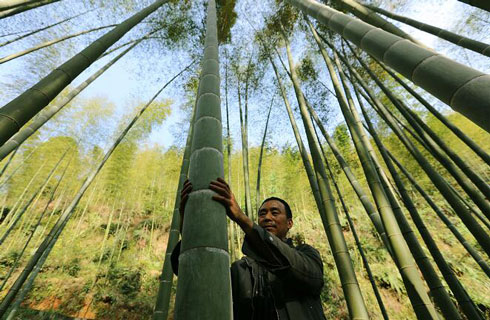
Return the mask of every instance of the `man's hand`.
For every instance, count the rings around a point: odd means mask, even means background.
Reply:
[[[230,219],[237,223],[243,230],[247,234],[251,231],[253,227],[253,223],[243,212],[239,206],[228,184],[221,177],[216,180],[211,182],[208,188],[218,193],[212,197],[212,199],[223,204],[226,210],[226,213]]]
[[[186,179],[183,185],[181,192],[181,199],[179,208],[180,218],[180,225],[179,229],[180,233],[182,233],[182,229],[184,217],[185,206],[187,201],[189,197],[189,195],[192,190],[192,186],[191,182],[187,179]]]

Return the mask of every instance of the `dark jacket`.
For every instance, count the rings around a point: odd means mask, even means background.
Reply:
[[[234,316],[234,320],[254,320],[254,299],[257,295],[261,295],[267,291],[271,293],[278,320],[325,320],[320,299],[320,295],[323,284],[323,265],[318,251],[307,244],[293,246],[291,240],[283,241],[255,224],[253,230],[258,234],[261,240],[261,246],[260,250],[252,246],[245,236],[242,252],[247,256],[231,264],[231,272]],[[178,253],[181,247],[179,242],[172,254],[172,266],[177,272],[178,264]]]

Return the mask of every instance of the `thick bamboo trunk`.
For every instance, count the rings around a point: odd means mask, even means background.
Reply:
[[[379,112],[382,117],[416,160],[429,177],[434,184],[465,224],[478,241],[486,253],[490,256],[490,238],[477,222],[472,216],[464,204],[452,192],[448,186],[446,181],[430,164],[427,160],[415,146],[406,136],[387,110],[383,104],[379,101],[374,93],[364,81],[357,71],[348,64],[346,64],[352,76],[356,79],[358,84],[362,87],[369,97],[369,101],[373,103],[374,109]],[[344,58],[344,63],[348,63]]]
[[[174,272],[172,268],[170,256],[179,240],[180,233],[179,229],[180,223],[180,215],[179,211],[181,196],[181,191],[184,183],[188,176],[189,164],[192,142],[194,121],[196,110],[196,105],[194,108],[189,124],[189,129],[182,161],[176,193],[171,224],[167,244],[162,271],[159,280],[159,287],[155,307],[152,318],[154,320],[167,320],[169,310],[169,306]]]
[[[359,103],[370,132],[382,156],[384,161],[394,180],[402,199],[412,218],[417,228],[442,274],[455,296],[465,315],[470,319],[484,319],[469,296],[444,258],[417,210],[416,206],[409,195],[401,179],[385,149],[383,144],[376,132],[360,100]],[[443,312],[447,309],[451,307],[452,303],[449,299],[450,304],[440,307],[446,318],[452,318],[450,314]],[[457,313],[456,311],[456,316],[460,318]]]
[[[490,187],[484,180],[469,167],[467,163],[456,154],[435,132],[418,117],[418,115],[409,109],[404,102],[396,97],[369,68],[360,58],[352,48],[350,48],[353,53],[364,69],[375,82],[393,104],[401,113],[424,142],[424,145],[427,149],[448,171],[458,182],[461,186],[487,217],[490,217],[490,205],[485,198],[490,198]],[[468,178],[476,185],[483,195],[474,188]],[[445,152],[451,159],[451,160],[443,153]]]
[[[317,43],[330,75],[342,113],[347,123],[349,129],[362,166],[366,176],[368,184],[381,216],[382,221],[384,226],[394,254],[394,258],[403,280],[416,315],[420,319],[438,319],[437,313],[425,290],[423,282],[415,265],[413,257],[406,243],[396,219],[394,211],[382,185],[377,171],[369,153],[370,144],[351,112],[350,108],[354,108],[353,104],[349,109],[349,101],[352,105],[352,99],[347,87],[344,88],[345,96],[341,90],[340,82],[335,72],[333,63],[323,47],[318,36],[310,22],[309,24],[313,35]]]
[[[76,207],[84,194],[104,165],[112,153],[135,123],[163,90],[176,78],[186,70],[188,67],[175,76],[168,82],[152,97],[148,103],[144,105],[120,134],[115,141],[107,151],[99,164],[89,174],[68,207],[63,212],[56,223],[29,261],[12,286],[9,291],[0,304],[0,318],[4,315],[8,308],[34,268],[40,268],[38,263],[48,255],[69,220],[73,214]]]
[[[227,220],[225,209],[221,204],[211,199],[215,193],[208,188],[211,181],[224,177],[223,159],[222,128],[220,100],[219,54],[217,32],[216,4],[214,0],[209,0],[207,8],[206,29],[202,67],[197,97],[196,112],[189,168],[189,179],[193,186],[185,210],[185,218],[183,222],[182,239],[179,260],[179,277],[177,288],[175,311],[175,318],[183,320],[188,319],[201,319],[205,320],[224,319],[232,319],[232,306],[230,272],[230,259],[228,251]]]
[[[409,25],[418,29],[429,33],[446,40],[459,46],[468,49],[486,56],[490,57],[490,45],[479,41],[474,40],[440,28],[427,24],[421,22],[410,18],[398,15],[369,4],[365,4],[364,6],[376,12],[398,21]]]
[[[294,64],[288,41],[284,35],[283,36],[286,46],[290,73],[304,126],[306,133],[320,192],[321,199],[325,209],[325,215],[322,219],[332,251],[342,285],[346,301],[350,316],[355,319],[368,319],[368,313],[364,301],[353,267],[339,220],[333,196],[328,180],[325,168],[323,164],[319,146],[319,142],[315,139],[313,131],[313,124],[307,109],[305,100],[300,87],[299,80],[296,75]]]
[[[425,45],[415,39],[405,32],[374,12],[371,8],[367,6],[362,4],[355,0],[335,0],[343,7],[356,16],[360,19],[371,25],[375,26],[384,30],[388,32],[409,40],[421,46]]]
[[[0,145],[2,145],[35,115],[45,107],[67,86],[82,72],[87,68],[106,50],[136,25],[153,12],[170,0],[157,0],[156,2],[142,10],[120,24],[108,33],[101,37],[79,53],[57,68],[35,85],[1,108],[0,109]]]
[[[333,184],[335,188],[345,214],[353,236],[357,247],[362,259],[364,267],[368,276],[370,282],[384,320],[388,320],[389,318],[385,307],[378,289],[366,256],[365,254],[354,224],[352,220],[347,206],[345,203],[340,189],[332,171],[326,154],[320,142],[320,146],[326,166]],[[317,131],[315,127],[315,135],[318,141],[320,141],[320,139]],[[313,108],[309,108],[310,113]],[[312,119],[313,122],[313,116]]]
[[[456,126],[452,123],[426,100],[406,83],[389,68],[379,61],[380,60],[375,59],[388,74],[398,83],[402,86],[415,98],[423,105],[427,108],[429,112],[433,115],[440,121],[450,130],[462,141],[470,148],[488,165],[490,165],[490,155],[484,151],[484,150],[462,131]]]
[[[35,0],[31,1],[24,1],[24,3],[20,4],[18,3],[21,1],[17,1],[17,5],[14,4],[14,6],[10,5],[10,8],[6,7],[4,7],[4,11],[0,9],[0,19],[1,19],[15,15],[26,11],[47,5],[53,3],[60,1],[61,0]]]
[[[409,41],[348,16],[313,0],[287,0],[293,5],[316,19],[355,44],[368,53],[379,59],[430,93],[486,130],[490,132],[490,90],[486,90],[490,85],[490,75],[481,72],[456,62],[433,51],[419,46]]]
[[[10,152],[18,147],[63,108],[88,86],[106,71],[115,63],[143,40],[143,38],[136,42],[105,65],[88,78],[76,88],[71,91],[60,101],[56,104],[50,106],[39,114],[28,126],[24,127],[0,147],[0,160],[4,159]]]
[[[459,1],[467,4],[490,12],[490,2],[489,2],[486,0],[457,0]]]

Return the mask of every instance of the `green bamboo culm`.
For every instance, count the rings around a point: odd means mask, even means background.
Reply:
[[[35,46],[19,52],[0,58],[0,64],[2,64],[18,58],[23,56],[37,51],[44,48],[49,47],[53,45],[70,39],[75,37],[109,28],[115,27],[115,25],[108,25],[106,26],[98,27],[68,35],[52,40],[43,42]]]
[[[192,132],[195,114],[195,106],[192,114],[184,153],[181,166],[175,201],[173,212],[171,225],[168,238],[167,245],[162,272],[159,279],[159,287],[152,319],[155,320],[166,320],[168,316],[169,306],[173,281],[173,271],[170,258],[174,248],[178,242],[180,234],[180,215],[179,211],[180,205],[180,193],[184,183],[187,178],[188,172],[192,141]]]
[[[490,131],[490,89],[490,75],[481,72],[456,62],[436,52],[419,46],[408,40],[395,35],[348,16],[313,0],[287,0],[293,5],[316,19],[323,24],[383,62],[451,107],[487,131]]]
[[[449,31],[444,29],[439,28],[419,21],[395,14],[388,11],[375,6],[374,5],[364,4],[364,6],[376,12],[393,19],[409,25],[418,29],[434,35],[457,45],[464,48],[468,49],[486,56],[490,57],[490,45],[482,42],[471,39]]]
[[[86,14],[93,10],[87,10],[87,11],[80,13],[70,17],[57,22],[38,29],[31,31],[7,41],[0,43],[0,47],[2,47],[9,44],[30,36],[40,32],[51,28],[64,23],[65,22],[72,20],[78,17]]]
[[[397,109],[398,109],[418,135],[424,142],[423,146],[440,162],[457,181],[479,208],[490,218],[490,205],[485,198],[490,198],[490,187],[479,175],[472,170],[465,161],[461,158],[414,112],[401,100],[396,97],[373,72],[347,42],[351,51],[364,69]],[[472,182],[477,186],[480,192],[473,187]]]
[[[488,165],[490,165],[490,155],[484,150],[462,131],[458,127],[452,123],[434,107],[425,99],[413,89],[403,80],[394,72],[388,67],[378,60],[373,58],[394,80],[403,87],[431,113],[440,121],[471,149]]]
[[[394,259],[402,277],[403,281],[417,318],[422,319],[438,319],[437,313],[424,288],[423,282],[415,265],[413,257],[402,234],[395,216],[395,212],[383,187],[378,173],[370,155],[371,146],[357,119],[353,116],[352,111],[355,107],[348,87],[344,86],[345,96],[341,89],[340,82],[335,72],[334,66],[332,61],[321,43],[316,31],[310,22],[306,19],[310,27],[313,36],[319,48],[330,75],[331,80],[335,90],[340,108],[348,126],[363,169],[366,175],[367,182],[377,206],[392,249]],[[344,82],[343,73],[340,73],[342,82]]]
[[[0,19],[8,17],[39,7],[60,1],[61,0],[33,0],[31,1],[8,1],[6,5],[0,8]]]
[[[84,82],[68,93],[69,94],[56,104],[51,105],[40,113],[28,126],[24,127],[0,147],[0,160],[2,160],[11,152],[18,147],[56,114],[61,110],[89,85],[99,77],[121,58],[143,40],[143,37],[114,58],[88,78]]]
[[[326,211],[324,202],[322,200],[320,193],[319,184],[314,171],[312,167],[307,153],[297,126],[287,95],[276,66],[271,56],[269,56],[270,61],[275,73],[279,88],[284,101],[285,105],[296,140],[297,144],[303,163],[318,210],[322,219],[327,237],[329,234],[328,223],[326,220]],[[350,294],[346,293],[346,301],[350,310],[353,309],[357,310],[362,309],[358,312],[362,315],[363,302],[362,295],[360,299],[356,301],[355,298],[355,294]],[[339,265],[338,269],[339,273],[343,278],[350,271],[348,266],[344,268]],[[352,287],[354,287],[357,282],[354,275],[354,278],[355,283],[351,283],[351,286],[347,285],[342,289],[352,292]],[[341,262],[345,264],[350,262],[344,261]],[[339,254],[333,257],[339,258]],[[357,311],[353,311],[353,313],[357,313]],[[331,242],[329,237],[329,244]],[[362,306],[356,305],[357,303]]]
[[[391,159],[410,182],[412,185],[420,194],[429,205],[432,209],[448,228],[462,245],[478,264],[488,277],[490,277],[490,267],[477,251],[463,236],[456,227],[443,212],[444,211],[440,208],[417,182],[416,180],[400,162],[393,156],[388,149],[384,148]]]
[[[285,34],[283,34],[283,39],[285,43],[292,83],[298,101],[300,112],[303,122],[313,162],[313,165],[318,182],[322,202],[325,209],[325,216],[322,216],[322,220],[337,268],[345,297],[350,316],[354,319],[368,319],[368,312],[354,270],[350,256],[340,223],[332,191],[330,187],[324,164],[322,158],[318,140],[316,140],[314,135],[313,124],[311,120],[295,69],[290,47]]]
[[[189,65],[172,78],[161,88],[157,92],[138,112],[119,135],[107,151],[101,161],[97,165],[88,175],[79,189],[74,198],[58,219],[54,226],[27,263],[24,269],[20,274],[0,304],[0,319],[1,319],[29,276],[35,268],[39,268],[40,261],[44,261],[56,242],[59,236],[74,213],[77,205],[84,194],[113,152],[129,131],[144,112],[149,107],[162,91],[193,64]]]
[[[486,0],[457,0],[459,1],[475,7],[485,10],[490,12],[490,2],[489,2]]]
[[[44,1],[42,0],[3,0],[0,5],[0,12],[3,11],[21,6],[34,3]]]
[[[360,3],[356,0],[334,0],[339,4],[360,19],[364,21],[369,24],[382,29],[388,32],[409,40],[419,45],[424,46],[424,45],[402,30],[374,12],[368,7]]]
[[[403,201],[429,250],[442,274],[455,296],[465,315],[470,319],[483,319],[477,308],[444,258],[417,210],[416,206],[412,200],[392,162],[384,147],[383,143],[377,134],[364,107],[360,101],[360,106],[365,120],[369,128],[369,131],[375,142],[394,180]],[[452,306],[451,301],[449,305],[440,308],[446,316],[445,310]]]
[[[331,179],[340,201],[342,207],[345,214],[353,236],[367,274],[377,301],[384,320],[388,320],[389,318],[385,307],[378,289],[373,275],[366,256],[352,219],[349,212],[348,208],[343,198],[342,193],[333,173],[329,162],[327,156],[321,143],[320,142],[320,146],[325,164],[328,171]],[[316,127],[314,127],[317,140],[320,141],[320,139]],[[311,112],[312,108],[309,107],[309,111]],[[312,123],[314,121],[312,113]]]
[[[427,160],[422,154],[408,138],[382,103],[378,99],[375,94],[365,82],[355,69],[350,66],[344,57],[341,54],[340,57],[348,68],[352,76],[369,97],[367,99],[372,105],[374,110],[376,110],[389,126],[424,170],[435,186],[452,207],[463,222],[478,241],[485,252],[490,256],[490,238],[488,235],[472,216],[468,209],[454,193],[450,189],[447,182]],[[330,47],[332,45],[327,42]]]
[[[82,72],[90,66],[105,51],[112,45],[146,17],[170,0],[158,0],[152,4],[121,23],[112,30],[100,38],[69,60],[57,68],[44,78],[32,87],[8,103],[0,109],[0,145],[2,145],[18,131],[26,123],[47,105],[67,86]]]
[[[177,287],[175,310],[175,319],[183,320],[200,319],[204,320],[227,319],[232,319],[232,306],[230,272],[230,259],[228,251],[227,220],[225,209],[221,204],[211,199],[215,192],[208,189],[210,182],[224,176],[223,157],[221,109],[220,104],[220,82],[219,71],[216,5],[214,0],[209,0],[207,9],[206,32],[197,100],[196,111],[189,168],[189,179],[193,186],[185,209],[182,233],[181,249],[179,259],[179,275]]]
[[[267,115],[266,122],[262,139],[259,155],[258,166],[257,170],[256,191],[256,212],[258,213],[260,207],[261,201],[260,192],[261,172],[263,157],[263,153],[264,151],[267,134],[269,122],[270,117],[274,101],[274,97],[273,99],[272,97],[270,106]]]

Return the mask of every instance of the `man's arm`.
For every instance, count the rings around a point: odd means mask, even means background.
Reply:
[[[269,271],[286,280],[290,283],[306,290],[312,293],[319,293],[323,285],[323,265],[319,253],[313,248],[309,246],[305,246],[300,250],[292,248],[277,237],[252,222],[250,218],[245,215],[240,208],[228,184],[223,179],[219,179],[210,183],[210,189],[218,194],[212,198],[224,205],[228,216],[241,227],[245,234],[245,240],[243,248],[243,253],[265,266]]]
[[[323,284],[323,266],[319,251],[308,245],[302,245],[295,249],[274,235],[257,225],[254,225],[252,232],[254,235],[254,241],[250,241],[249,233],[246,235],[242,250],[244,254],[252,258],[283,280],[286,285],[313,295],[320,294]],[[259,238],[260,242],[256,240]]]

